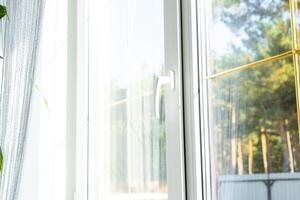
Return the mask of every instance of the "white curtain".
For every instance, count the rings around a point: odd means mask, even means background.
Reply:
[[[4,169],[2,173],[0,185],[0,200],[11,200],[16,199],[18,188],[18,182],[21,174],[24,143],[26,136],[27,125],[30,108],[30,103],[36,67],[36,61],[40,32],[44,4],[44,0],[5,0],[4,4],[8,7],[8,17],[5,21],[4,50],[4,65],[2,71],[2,78],[0,96],[0,143],[4,156]]]

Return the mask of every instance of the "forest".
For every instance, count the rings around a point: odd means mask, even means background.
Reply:
[[[291,55],[280,59],[272,61],[266,64],[259,65],[224,76],[217,77],[209,80],[210,112],[211,152],[213,152],[213,162],[217,162],[216,169],[218,175],[236,174],[240,175],[244,174],[267,173],[294,172],[300,171],[300,155],[299,134],[297,120],[297,112],[295,82],[295,61]],[[279,55],[292,50],[292,30],[290,8],[288,1],[276,0],[214,0],[212,4],[212,26],[226,27],[236,40],[227,42],[228,49],[222,52],[219,48],[223,47],[218,44],[213,44],[210,53],[211,67],[209,68],[210,74],[214,74],[257,61]],[[218,27],[212,30],[218,31]]]

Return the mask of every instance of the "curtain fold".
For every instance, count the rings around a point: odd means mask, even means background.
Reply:
[[[27,126],[30,108],[30,103],[34,80],[35,73],[37,65],[36,62],[37,52],[40,35],[41,24],[44,7],[44,0],[6,0],[6,4],[8,12],[8,17],[5,22],[4,51],[4,63],[2,71],[2,76],[0,96],[0,143],[4,156],[4,168],[1,176],[0,187],[0,200],[11,200],[16,199],[19,179],[21,173],[24,144],[26,136]]]

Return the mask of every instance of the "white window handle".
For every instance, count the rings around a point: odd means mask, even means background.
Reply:
[[[160,117],[160,108],[161,90],[162,86],[166,85],[170,85],[170,89],[173,90],[175,89],[175,75],[174,71],[169,71],[169,75],[167,76],[159,76],[158,79],[156,87],[155,96],[155,115],[158,120]]]

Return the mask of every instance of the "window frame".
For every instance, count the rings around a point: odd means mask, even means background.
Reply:
[[[202,162],[203,152],[203,147],[201,143],[201,132],[204,130],[200,123],[206,121],[200,117],[200,112],[205,112],[200,110],[200,104],[204,103],[205,98],[200,99],[202,91],[199,85],[200,82],[199,77],[202,72],[199,67],[200,63],[204,64],[204,60],[199,58],[206,57],[199,52],[200,44],[206,46],[199,41],[204,39],[204,34],[199,33],[199,28],[201,24],[199,13],[203,13],[203,6],[199,6],[198,0],[177,0],[181,10],[181,19],[182,65],[183,79],[182,83],[183,97],[183,107],[184,139],[185,147],[184,151],[185,157],[185,191],[186,199],[191,200],[201,200],[205,199],[205,186],[203,176],[204,163]],[[74,192],[74,200],[88,200],[88,144],[89,126],[88,128],[89,90],[89,70],[86,66],[87,62],[87,57],[81,55],[85,55],[85,39],[88,33],[84,31],[88,17],[87,1],[83,0],[79,0],[75,1],[69,0],[69,8],[70,14],[69,19],[71,22],[70,33],[77,37],[72,41],[77,44],[68,49],[76,54],[77,58],[75,62],[76,67],[75,71],[76,93],[76,157],[76,188]]]
[[[89,33],[85,30],[88,25],[89,15],[88,1],[84,0],[77,0],[75,1],[69,0],[69,7],[70,17],[69,15],[70,31],[69,33],[76,38],[69,41],[75,43],[69,46],[69,51],[74,54],[69,59],[76,57],[75,63],[71,61],[74,65],[70,66],[72,69],[70,77],[73,85],[76,84],[76,92],[69,97],[70,101],[76,105],[75,111],[70,111],[69,116],[74,112],[76,113],[76,120],[69,124],[76,125],[76,188],[74,192],[74,200],[89,200],[89,188],[89,154],[90,150],[89,143],[89,93],[89,84],[90,86],[89,73],[88,50],[87,45]],[[167,40],[167,51],[172,52],[166,57],[174,62],[165,64],[172,69],[176,66],[177,78],[176,80],[179,92],[171,97],[178,99],[170,108],[180,106],[179,113],[179,119],[180,129],[170,128],[171,133],[178,135],[178,137],[170,142],[168,146],[175,148],[178,144],[182,148],[177,148],[180,155],[180,160],[177,153],[172,156],[167,155],[168,162],[173,157],[175,161],[168,168],[168,174],[179,174],[175,177],[171,177],[172,181],[169,182],[173,187],[171,198],[175,197],[181,200],[186,200],[186,190],[185,149],[185,140],[184,120],[183,102],[183,93],[182,48],[182,33],[181,29],[182,23],[182,2],[190,3],[188,0],[176,0],[175,4],[173,0],[167,0],[163,2],[169,13],[165,20],[168,24],[165,34],[172,33],[176,30],[177,34]],[[77,97],[72,99],[75,95]],[[175,114],[174,110],[172,113]]]
[[[207,66],[207,56],[204,50],[207,45],[207,29],[205,19],[207,8],[206,1],[196,0],[177,0],[179,8],[181,11],[181,36],[182,71],[183,109],[184,137],[185,149],[183,150],[185,155],[185,184],[186,199],[191,200],[199,200],[210,199],[209,189],[210,163],[205,162],[205,158],[209,156],[208,119],[207,115],[208,109],[206,91],[207,85],[203,77],[206,73],[206,68],[200,66]],[[67,156],[71,158],[67,162],[67,166],[70,166],[72,170],[68,171],[68,195],[75,193],[73,199],[88,200],[88,144],[89,126],[88,128],[89,104],[89,72],[85,44],[88,34],[84,29],[87,25],[88,17],[88,8],[86,0],[68,0],[69,21],[68,34],[69,32],[68,47],[68,134],[67,139],[68,143]],[[75,161],[76,163],[76,172],[73,171]],[[297,56],[299,53],[299,48],[295,49]],[[298,91],[299,89],[299,73],[297,73],[298,77]],[[74,185],[72,184],[76,184],[76,190]]]
[[[86,50],[86,39],[88,35],[84,28],[88,25],[88,6],[87,1],[83,0],[69,0],[69,10],[71,11],[73,8],[73,16],[68,20],[73,21],[73,31],[75,35],[75,45],[73,51],[75,51],[76,57],[76,62],[75,66],[76,70],[75,76],[76,92],[76,98],[72,101],[76,101],[76,120],[75,124],[76,128],[76,152],[76,188],[74,194],[74,200],[88,200],[88,157],[89,149],[88,151],[89,119],[89,111],[88,113],[89,105],[89,67],[87,61],[88,57]]]
[[[206,45],[200,41],[204,35],[204,34],[200,32],[201,20],[204,18],[199,18],[199,14],[204,12],[199,8],[202,8],[203,1],[193,0],[182,0],[182,37],[183,75],[183,82],[184,116],[185,146],[186,168],[186,184],[187,200],[206,200],[204,190],[205,192],[204,172],[203,152],[202,139],[201,133],[204,131],[204,126],[200,125],[205,119],[200,117],[203,110],[201,110],[200,105],[204,103],[205,98],[202,98],[204,94],[200,86],[200,82],[202,82],[200,74],[203,73],[199,66],[203,66],[204,62],[201,58],[206,55],[201,55],[200,49],[201,49],[200,45]]]

